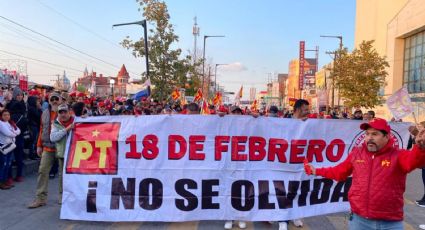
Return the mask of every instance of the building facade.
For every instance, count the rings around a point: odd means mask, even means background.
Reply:
[[[425,5],[423,0],[399,0],[395,1],[379,0],[357,0],[356,5],[356,19],[355,46],[358,47],[361,42],[365,40],[375,40],[374,46],[380,55],[386,56],[390,66],[387,70],[389,75],[386,80],[387,84],[383,91],[385,97],[389,96],[406,84],[414,105],[416,114],[424,121],[425,115],[424,107],[425,97]],[[391,115],[386,106],[376,108],[377,115],[389,119]]]
[[[88,90],[92,94],[100,96],[106,96],[110,95],[119,96],[126,96],[127,94],[126,88],[129,81],[130,76],[126,69],[125,65],[122,66],[116,77],[105,77],[101,74],[99,75],[95,72],[88,73],[87,68],[85,70],[83,76],[77,80],[77,85],[82,86]]]

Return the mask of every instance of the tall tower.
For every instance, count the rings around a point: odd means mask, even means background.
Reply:
[[[195,15],[194,19],[194,23],[192,33],[194,37],[194,54],[193,59],[194,63],[196,62],[197,58],[197,37],[199,36],[200,28],[198,26],[197,22],[197,18]]]
[[[120,70],[117,75],[117,79],[116,86],[118,90],[120,96],[125,95],[126,95],[126,86],[129,80],[129,74],[126,69],[125,65],[123,64]]]

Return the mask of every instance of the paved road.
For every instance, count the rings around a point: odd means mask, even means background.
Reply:
[[[57,191],[58,183],[57,179],[50,180],[48,205],[40,208],[31,210],[26,208],[26,205],[30,203],[34,197],[36,184],[36,176],[33,175],[26,178],[25,182],[17,184],[12,190],[0,190],[0,229],[16,230],[49,229],[63,229],[68,230],[91,229],[127,229],[131,230],[140,229],[158,229],[162,230],[171,229],[181,229],[188,230],[197,229],[202,230],[223,229],[224,221],[203,221],[178,223],[156,222],[137,222],[125,223],[72,221],[59,219],[60,206],[57,202],[58,193]],[[405,194],[405,230],[418,229],[418,224],[425,224],[425,208],[420,208],[414,204],[414,200],[418,199],[422,194],[423,188],[419,169],[408,176],[407,190]],[[308,218],[304,219],[305,226],[302,228],[297,228],[291,225],[289,229],[314,229],[335,230],[346,229],[346,220],[344,212],[338,214]],[[278,229],[278,225],[264,222],[257,222],[253,223],[248,223],[247,229],[263,230],[270,229]]]

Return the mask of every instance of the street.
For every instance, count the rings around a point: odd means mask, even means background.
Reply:
[[[201,230],[216,229],[223,229],[224,221],[203,221],[178,223],[158,222],[133,222],[125,223],[101,222],[59,220],[60,206],[57,202],[58,192],[58,181],[57,177],[49,181],[49,196],[47,206],[35,209],[27,209],[26,206],[31,202],[34,197],[37,179],[35,173],[25,178],[24,183],[18,183],[12,190],[0,190],[1,209],[0,218],[0,229],[14,230],[29,229],[64,229],[68,230],[89,229],[173,229],[197,229]],[[419,207],[413,202],[422,195],[423,189],[421,178],[420,170],[416,170],[408,176],[407,187],[405,195],[405,229],[418,229],[418,224],[425,224],[425,208]],[[304,218],[304,228],[297,228],[290,223],[289,229],[322,229],[326,230],[343,229],[347,229],[347,221],[344,213],[338,213],[333,215],[321,216],[310,218]],[[269,224],[268,222],[247,222],[247,229],[278,229],[278,223]],[[236,223],[233,229],[238,229]]]

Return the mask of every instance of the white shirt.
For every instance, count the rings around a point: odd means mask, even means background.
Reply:
[[[0,144],[7,144],[15,141],[15,137],[19,135],[20,133],[20,129],[18,128],[15,130],[9,122],[0,121]]]

